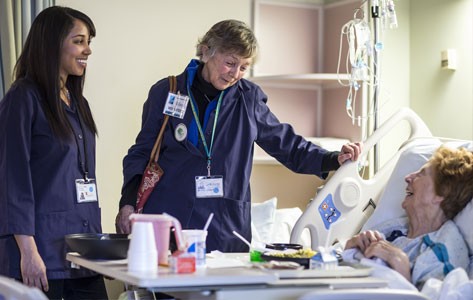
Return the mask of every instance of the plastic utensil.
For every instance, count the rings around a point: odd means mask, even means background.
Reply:
[[[212,219],[214,215],[214,213],[211,213],[208,218],[206,223],[203,229],[205,231],[207,231],[211,221],[212,221]]]
[[[251,243],[238,233],[236,231],[232,231],[232,233],[240,239],[246,244],[248,245],[250,249],[253,249],[261,252],[265,252],[266,250],[265,248],[257,247],[252,246]]]

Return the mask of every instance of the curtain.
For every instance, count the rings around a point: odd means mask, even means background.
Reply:
[[[55,0],[0,0],[0,99],[2,98],[11,85],[13,77],[13,70],[27,36],[31,24],[35,17],[44,9],[55,4]]]

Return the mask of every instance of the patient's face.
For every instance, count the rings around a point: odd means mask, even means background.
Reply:
[[[440,198],[435,192],[434,179],[433,169],[429,162],[419,170],[406,176],[405,180],[407,184],[406,191],[406,195],[404,200],[402,206],[407,212],[418,213],[425,210],[433,205],[441,203]]]

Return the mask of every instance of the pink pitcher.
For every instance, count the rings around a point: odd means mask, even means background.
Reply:
[[[153,225],[157,250],[158,254],[158,265],[168,265],[168,255],[170,235],[170,231],[173,226],[174,228],[175,237],[178,249],[185,252],[186,246],[182,238],[181,225],[179,221],[174,217],[167,214],[131,214],[130,217],[131,222],[151,222]]]

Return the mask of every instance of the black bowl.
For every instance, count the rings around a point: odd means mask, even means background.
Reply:
[[[272,243],[270,244],[266,244],[266,248],[274,250],[285,250],[290,249],[299,250],[303,248],[304,247],[300,244],[282,243]]]
[[[82,257],[93,259],[122,259],[126,258],[130,240],[127,234],[118,234],[96,233],[82,233],[78,234],[70,234],[65,236],[65,240],[71,252],[78,252]]]

